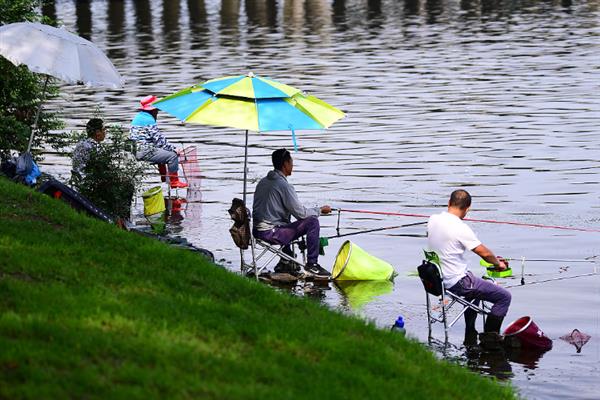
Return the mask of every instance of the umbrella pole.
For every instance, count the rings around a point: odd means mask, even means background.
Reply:
[[[27,152],[30,152],[32,145],[34,134],[38,127],[38,123],[39,117],[41,110],[42,105],[45,99],[47,85],[50,77],[51,76],[47,75],[45,80],[41,98],[40,101],[35,117],[33,126],[31,132],[27,149]]]
[[[246,130],[245,135],[245,146],[244,163],[243,184],[243,201],[245,205],[246,203],[246,198],[247,178],[247,169],[248,149],[248,130]]]
[[[245,135],[245,145],[244,160],[243,183],[243,202],[245,208],[246,206],[246,191],[247,169],[248,146],[248,130],[246,130]],[[240,250],[240,254],[242,270],[243,271],[245,266],[243,250],[241,248]],[[256,274],[256,265],[254,265],[255,271]]]

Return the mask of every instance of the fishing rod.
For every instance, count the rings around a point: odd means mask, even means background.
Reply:
[[[600,263],[600,259],[596,260],[590,259],[591,258],[579,259],[531,259],[527,258],[524,260],[531,262],[555,262],[576,263]],[[521,260],[521,258],[504,258],[504,259],[509,261],[514,260]]]
[[[598,264],[600,261],[592,259],[597,257],[595,256],[589,258],[583,259],[528,259],[525,257],[517,258],[513,258],[503,257],[504,260],[509,261],[521,261],[521,274],[520,285],[525,285],[525,276],[524,272],[525,268],[525,261],[538,262],[556,262],[579,263],[584,263],[582,262]],[[492,267],[494,265],[489,263],[484,260],[480,260],[480,265],[491,271],[498,271]]]
[[[522,282],[519,284],[504,286],[502,287],[506,289],[525,286],[543,283],[554,281],[565,280],[583,277],[589,276],[600,275],[596,272],[592,272],[594,273],[590,273],[572,276],[567,276],[549,279],[537,281],[530,282],[526,283]]]
[[[589,232],[600,233],[600,229],[582,228],[553,225],[549,225],[517,222],[513,221],[504,221],[494,220],[478,219],[464,218],[464,221],[476,222],[483,223],[502,224],[549,229],[556,229],[574,231]],[[369,214],[380,215],[426,218],[431,216],[423,214],[388,212],[378,211],[362,210],[340,209],[335,209],[338,213],[338,223],[341,211],[345,212]]]
[[[378,228],[371,229],[348,233],[343,234],[339,234],[339,225],[337,229],[336,227],[337,234],[333,236],[328,236],[327,239],[341,238],[342,237],[351,236],[360,234],[376,232],[401,228],[420,225],[423,225],[427,223],[427,221],[422,221],[424,222],[419,222],[407,224]],[[398,235],[396,236],[419,237],[426,237],[422,236],[413,234],[408,234],[406,235]]]

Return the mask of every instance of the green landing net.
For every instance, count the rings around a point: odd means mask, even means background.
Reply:
[[[395,272],[391,264],[372,255],[350,241],[345,241],[340,248],[335,260],[332,272],[332,276],[334,280],[346,280],[350,281],[373,280],[390,280],[395,276]]]

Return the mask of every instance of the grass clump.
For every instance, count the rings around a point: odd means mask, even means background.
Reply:
[[[0,398],[145,398],[274,399],[381,399],[400,398],[423,399],[503,399],[515,397],[511,388],[474,374],[461,367],[438,360],[421,345],[378,329],[362,320],[335,313],[309,299],[292,297],[217,267],[192,252],[175,249],[153,240],[132,234],[74,212],[62,203],[0,178],[0,380]]]

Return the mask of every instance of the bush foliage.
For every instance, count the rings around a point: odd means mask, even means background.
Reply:
[[[90,157],[83,170],[83,177],[72,176],[71,183],[78,191],[97,205],[114,216],[122,218],[129,218],[131,202],[134,194],[138,191],[142,182],[146,165],[136,160],[131,151],[131,144],[127,139],[127,135],[119,125],[107,126],[107,139],[97,145],[94,151],[90,152]],[[85,139],[87,135],[81,132],[72,133],[72,140],[77,141]]]
[[[43,89],[46,76],[30,72],[26,66],[16,66],[6,59],[0,56],[0,108],[0,160],[5,160],[11,156],[11,151],[22,151],[26,150],[29,138],[39,104],[52,98],[59,93],[51,78],[45,93]],[[38,0],[0,0],[0,24],[3,25],[16,22],[31,21],[50,22],[41,17],[37,11],[37,7],[42,3]],[[49,133],[53,130],[62,127],[62,123],[54,113],[44,111],[43,107],[38,122],[38,128],[34,138],[33,146],[38,147],[44,143],[48,144],[57,149],[63,147],[65,143],[63,136]]]

